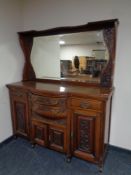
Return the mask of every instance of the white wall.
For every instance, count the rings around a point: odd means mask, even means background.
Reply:
[[[84,24],[90,21],[103,20],[107,19],[118,18],[120,21],[118,32],[118,37],[116,59],[115,84],[116,89],[114,95],[112,114],[111,131],[111,136],[110,143],[114,145],[126,148],[131,150],[131,115],[130,109],[131,103],[131,77],[130,79],[131,71],[131,54],[130,50],[131,44],[131,21],[129,18],[131,15],[131,0],[36,0],[25,0],[24,23],[24,30],[34,29],[38,29],[37,30],[50,28],[54,27],[63,26],[77,25]]]
[[[61,46],[60,55],[60,59],[65,60],[70,60],[74,58],[76,56],[93,56],[92,50],[99,49],[104,49],[103,45],[98,45],[96,44],[92,45],[94,44],[90,45],[83,45],[79,44],[81,45],[65,45]]]
[[[5,85],[9,83],[21,80],[21,78],[23,66],[24,61],[22,52],[19,46],[17,33],[15,32],[22,30],[21,25],[22,27],[22,6],[21,1],[15,0],[1,0],[0,3],[0,142],[12,135],[12,131],[11,120],[10,111],[9,100],[8,91]]]

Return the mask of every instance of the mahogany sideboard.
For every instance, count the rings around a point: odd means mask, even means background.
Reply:
[[[29,139],[32,143],[32,144],[36,143],[54,150],[62,152],[66,154],[68,160],[72,156],[76,156],[85,160],[87,160],[97,164],[102,165],[109,141],[110,116],[111,106],[111,102],[112,94],[113,90],[108,88],[88,87],[75,86],[75,87],[67,85],[63,86],[60,84],[45,83],[41,82],[28,81],[24,82],[20,82],[9,85],[7,85],[9,89],[10,95],[11,106],[13,126],[13,130],[15,135],[23,136]]]
[[[113,79],[115,64],[116,39],[118,19],[90,22],[84,25],[78,26],[61,27],[40,31],[24,31],[18,33],[21,47],[25,57],[25,63],[23,71],[23,78],[21,82],[6,85],[9,89],[11,106],[13,129],[15,135],[23,136],[31,141],[32,145],[37,144],[66,154],[67,159],[65,160],[70,161],[71,156],[75,156],[93,163],[97,164],[102,167],[107,150],[109,141],[111,114],[111,106],[113,91]],[[91,39],[90,36],[93,36],[92,42],[96,45],[102,46],[106,54],[104,66],[95,66],[94,70],[88,72],[84,67],[79,68],[79,55],[77,56],[77,66],[74,64],[78,74],[77,78],[72,79],[73,73],[69,79],[61,76],[63,65],[58,53],[56,54],[54,50],[60,48],[58,40],[62,37],[68,41],[72,40],[71,45],[74,40],[79,46],[84,38],[83,44],[90,42],[85,40]],[[40,55],[44,52],[41,59],[38,54],[34,59],[36,64],[34,66],[32,59],[33,46],[36,45],[36,41],[38,41],[38,46],[35,54],[40,50]],[[51,78],[50,72],[51,73],[56,78]],[[87,59],[89,55],[85,55],[85,59]],[[73,64],[68,66],[70,70]],[[97,70],[96,67],[100,67],[102,68]],[[60,74],[58,80],[57,77],[58,73]],[[44,48],[41,47],[43,44]],[[69,72],[71,73],[73,69]]]

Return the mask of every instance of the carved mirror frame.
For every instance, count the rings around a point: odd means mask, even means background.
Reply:
[[[54,28],[46,30],[38,31],[33,31],[35,30],[30,31],[18,32],[20,44],[22,49],[24,53],[25,59],[25,63],[23,73],[23,81],[30,80],[44,81],[45,80],[37,79],[33,68],[31,62],[31,54],[33,43],[33,39],[34,37],[47,36],[59,34],[65,34],[83,32],[90,31],[103,30],[103,34],[105,43],[107,47],[109,54],[109,60],[106,66],[102,72],[100,76],[100,84],[96,83],[88,83],[86,82],[82,84],[86,85],[90,85],[106,87],[112,87],[113,83],[114,65],[115,61],[116,43],[116,35],[118,23],[118,19],[114,19],[110,20],[107,20],[94,22],[90,22],[84,25],[77,26],[63,27]],[[59,81],[63,81],[65,80],[61,80]]]

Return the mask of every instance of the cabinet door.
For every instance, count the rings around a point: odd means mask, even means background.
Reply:
[[[66,146],[67,142],[66,133],[64,128],[58,128],[54,126],[50,126],[49,129],[49,144],[50,148],[61,152],[66,152]]]
[[[27,109],[28,107],[27,102],[22,101],[19,99],[12,97],[12,112],[13,128],[14,134],[18,134],[28,137],[29,132],[28,119],[28,109]]]
[[[100,136],[100,115],[94,112],[87,112],[77,111],[73,114],[72,121],[72,132],[71,136],[73,137],[72,140],[72,150],[74,155],[83,159],[92,161],[96,161],[99,157]]]
[[[32,129],[31,134],[32,138],[31,136],[32,140],[32,142],[33,142],[37,143],[43,146],[47,146],[47,141],[48,143],[47,138],[48,137],[47,134],[48,134],[47,131],[47,125],[39,122],[33,121],[32,122]]]

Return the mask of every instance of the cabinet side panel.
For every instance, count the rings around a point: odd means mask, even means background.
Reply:
[[[27,132],[26,123],[26,117],[25,119],[26,113],[26,105],[24,103],[20,102],[14,102],[15,113],[16,121],[16,130],[20,132],[26,133]]]
[[[13,133],[17,135],[17,134],[28,138],[29,136],[29,123],[28,106],[28,101],[27,92],[22,89],[16,88],[12,87],[14,88],[9,89],[10,91],[10,99],[11,105],[12,121],[13,129]]]

